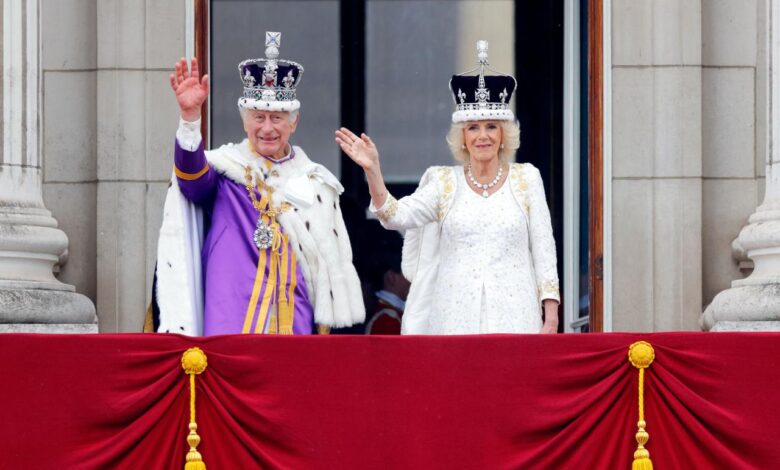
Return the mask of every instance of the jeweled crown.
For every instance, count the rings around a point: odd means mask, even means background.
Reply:
[[[266,32],[265,51],[266,58],[250,59],[241,62],[238,66],[240,76],[244,86],[243,96],[239,99],[238,104],[240,108],[274,111],[293,111],[300,108],[300,103],[297,99],[296,90],[303,73],[303,67],[294,61],[278,59],[281,36],[281,32]]]
[[[516,88],[516,81],[513,76],[499,73],[489,67],[488,56],[488,42],[480,39],[477,43],[478,68],[457,75],[453,75],[450,81],[450,87],[456,105],[456,109],[452,117],[452,122],[461,122],[477,120],[514,120],[514,115],[509,106],[509,101]],[[485,75],[485,69],[495,73],[495,75]],[[477,70],[478,75],[470,75]]]

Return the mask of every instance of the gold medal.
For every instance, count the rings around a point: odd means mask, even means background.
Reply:
[[[272,248],[277,248],[281,240],[281,233],[279,225],[276,218],[279,214],[289,210],[291,206],[287,202],[283,203],[277,208],[271,207],[271,197],[274,189],[263,182],[255,178],[256,182],[253,182],[252,171],[250,166],[245,166],[245,175],[246,187],[253,206],[258,212],[258,217],[255,230],[253,234],[253,240],[259,250],[266,250]],[[255,192],[255,187],[262,188],[267,194],[267,202],[258,201]]]

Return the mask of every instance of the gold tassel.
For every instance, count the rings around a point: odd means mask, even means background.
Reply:
[[[196,412],[196,395],[195,376],[201,374],[207,367],[207,358],[204,352],[199,348],[195,347],[187,350],[183,353],[181,360],[182,369],[189,375],[190,389],[190,414],[189,433],[187,437],[187,441],[190,447],[186,457],[185,470],[206,470],[206,466],[201,455],[196,449],[200,442],[200,437],[197,433]]]
[[[272,311],[270,314],[269,326],[266,333],[274,335],[278,333],[278,323],[276,309],[276,305],[271,306]]]
[[[290,327],[280,327],[278,334],[283,335],[293,335],[293,329]]]
[[[644,418],[644,373],[646,368],[650,366],[654,359],[654,349],[650,344],[644,341],[639,341],[632,344],[629,348],[628,356],[631,364],[638,369],[639,374],[638,391],[638,403],[639,419],[637,424],[638,430],[635,436],[638,445],[634,455],[632,470],[653,470],[653,467],[649,452],[644,446],[649,441],[649,435],[646,429],[646,422]]]

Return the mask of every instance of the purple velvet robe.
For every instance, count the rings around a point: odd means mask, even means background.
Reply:
[[[253,207],[245,186],[239,184],[220,174],[210,166],[207,171],[195,179],[177,178],[181,193],[188,199],[203,208],[210,217],[210,226],[202,247],[202,267],[204,287],[204,307],[203,336],[241,333],[248,314],[253,316],[250,332],[260,331],[268,332],[271,314],[266,315],[266,322],[261,328],[256,329],[262,302],[258,301],[253,313],[248,311],[251,296],[255,285],[260,252],[253,239],[259,212]],[[297,265],[294,301],[293,334],[312,334],[314,325],[313,311],[301,269]],[[197,174],[206,168],[207,162],[202,142],[194,153],[182,148],[177,141],[175,147],[175,164],[177,169],[186,174]],[[267,263],[262,279],[256,279],[261,283],[260,300],[264,297],[270,268]],[[285,279],[277,279],[288,293],[293,269],[289,269]],[[293,249],[288,246],[286,252],[288,263],[292,260]],[[273,309],[278,300],[274,291],[269,309]],[[266,258],[270,256],[269,248]]]

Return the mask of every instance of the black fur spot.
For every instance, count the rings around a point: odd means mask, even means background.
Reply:
[[[168,267],[172,267],[172,264],[170,262],[166,262],[166,263]]]
[[[298,207],[294,207],[294,211],[298,212],[297,211],[299,210]]]
[[[335,201],[334,200],[333,205],[334,210],[337,210],[337,205]]]
[[[336,229],[333,229],[333,232],[336,237],[338,237],[338,233],[337,233]]]
[[[180,330],[183,331],[184,331],[184,327],[182,326],[180,326]]]
[[[320,203],[322,203],[322,199],[320,195],[318,194],[317,193],[317,198]]]
[[[306,221],[305,224],[307,230],[310,230],[310,225],[309,221]]]
[[[334,294],[333,296],[332,288],[330,291],[330,295],[332,300],[334,299]]]
[[[303,251],[302,246],[299,242],[298,247],[299,245],[299,251],[303,252],[301,251]]]
[[[170,330],[166,329],[165,332],[166,333],[170,333]]]

